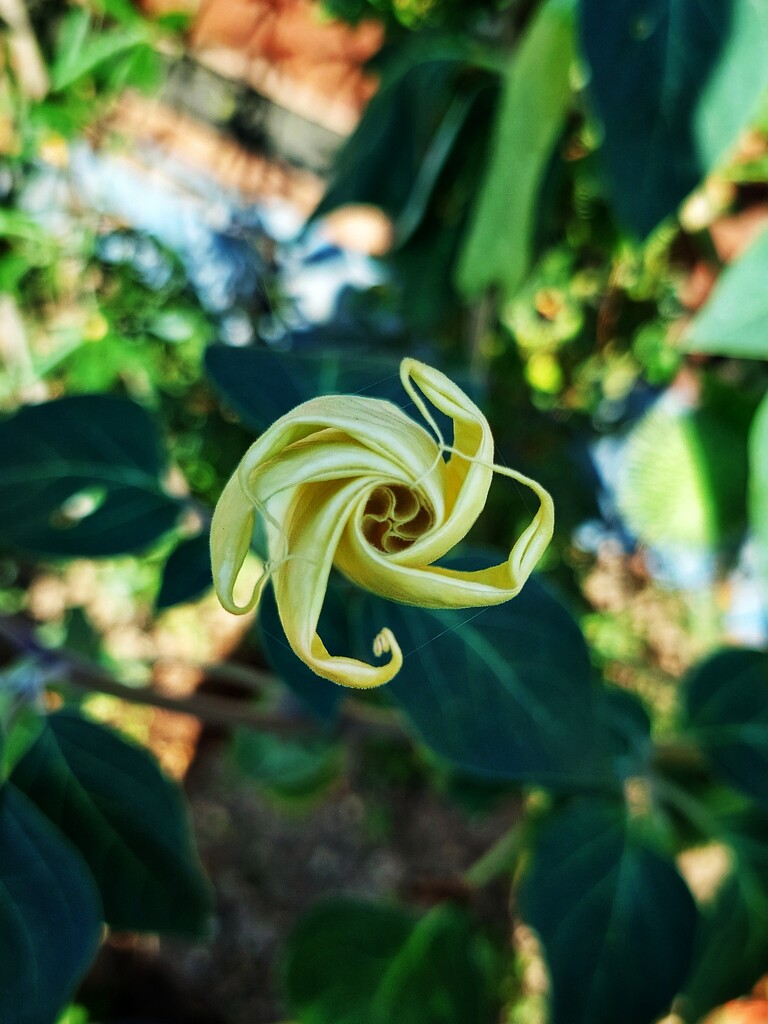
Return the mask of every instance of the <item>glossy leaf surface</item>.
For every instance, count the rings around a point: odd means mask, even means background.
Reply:
[[[101,395],[79,395],[28,407],[0,423],[0,542],[37,555],[98,557],[130,552],[144,547],[172,528],[180,512],[179,503],[164,491],[159,477],[166,467],[154,423],[142,407],[128,400]]]
[[[0,943],[3,953],[0,963],[0,1018],[4,1024],[53,1024],[96,953],[102,930],[102,913],[97,890],[87,866],[79,854],[26,797],[10,784],[5,784],[0,792]]]
[[[682,984],[690,964],[697,914],[693,899],[674,865],[635,840],[628,829],[624,804],[585,798],[554,812],[538,833],[519,895],[519,907],[524,920],[538,932],[544,946],[552,983],[550,1024],[648,1024],[666,1009]]]
[[[113,928],[146,931],[170,931],[193,934],[205,933],[209,909],[209,892],[195,853],[180,791],[163,775],[150,755],[110,730],[68,711],[49,716],[46,730],[13,771],[13,781],[78,849],[90,868],[101,893],[105,919]]]
[[[261,433],[281,416],[316,395],[358,393],[402,403],[404,399],[399,377],[400,358],[361,357],[345,352],[314,354],[275,353],[264,349],[235,349],[221,344],[207,348],[205,359],[206,371],[220,394],[248,426]]]
[[[591,70],[590,93],[605,130],[604,151],[614,203],[621,220],[643,237],[676,208],[724,156],[756,113],[758,101],[768,82],[764,53],[768,44],[768,8],[751,0],[649,0],[640,6],[633,0],[582,0],[581,43]]]
[[[594,713],[591,671],[583,635],[565,607],[536,580],[530,579],[519,596],[501,606],[457,612],[406,607],[363,595],[350,608],[352,635],[360,644],[369,641],[385,625],[392,629],[403,651],[404,665],[387,690],[409,718],[420,737],[435,752],[465,770],[498,778],[534,781],[546,785],[569,787],[604,777],[602,749]]]
[[[161,610],[196,599],[213,585],[208,535],[204,533],[197,537],[182,540],[170,555],[164,566],[160,590],[156,602],[157,609]]]
[[[768,655],[761,651],[732,649],[720,651],[703,663],[695,667],[686,680],[685,697],[688,716],[696,741],[718,775],[733,786],[768,808]]]

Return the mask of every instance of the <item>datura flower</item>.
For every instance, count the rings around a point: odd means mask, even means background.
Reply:
[[[356,395],[318,397],[304,403],[280,418],[250,447],[223,492],[215,510],[211,532],[213,578],[220,602],[232,613],[245,613],[255,608],[266,580],[272,578],[280,620],[292,650],[318,675],[342,685],[366,689],[388,683],[402,666],[402,652],[390,629],[383,627],[372,645],[375,656],[390,655],[387,663],[373,664],[329,652],[316,631],[332,565],[364,589],[393,601],[430,608],[464,608],[499,604],[517,596],[551,538],[555,519],[551,496],[537,482],[512,469],[493,464],[494,443],[486,418],[468,396],[442,372],[408,357],[400,367],[401,384],[434,435],[389,401]],[[533,491],[540,503],[534,517],[514,545],[506,561],[479,571],[460,571],[433,564],[464,538],[484,507],[494,472],[509,477]],[[256,514],[263,518],[268,540],[268,561],[247,602],[238,605],[233,594],[251,544]],[[446,445],[427,402],[453,421],[453,444]]]

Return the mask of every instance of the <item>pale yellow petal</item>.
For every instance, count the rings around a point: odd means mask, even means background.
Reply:
[[[316,631],[339,538],[347,518],[360,497],[361,485],[358,480],[341,485],[337,482],[313,484],[298,488],[285,526],[290,555],[274,572],[273,581],[278,612],[289,644],[299,658],[318,674],[339,684],[357,688],[370,688],[389,682],[403,665],[401,651],[390,631],[384,628],[373,641],[374,653],[391,655],[389,661],[377,666],[344,656],[330,654]]]
[[[238,579],[251,545],[254,526],[254,510],[252,502],[243,493],[236,473],[226,485],[220,497],[213,515],[210,536],[211,559],[215,589],[221,604],[229,611],[235,614],[243,614],[252,610],[258,602],[263,586],[263,580],[259,580],[245,606],[235,603],[234,592]]]
[[[401,603],[434,608],[461,608],[500,604],[514,597],[518,594],[549,543],[554,529],[554,507],[550,495],[534,481],[516,472],[499,467],[498,471],[531,488],[540,500],[539,508],[532,521],[514,545],[507,560],[482,570],[460,571],[434,566],[409,566],[371,546],[362,533],[359,516],[350,522],[339,543],[336,555],[336,564],[353,582],[378,595]]]

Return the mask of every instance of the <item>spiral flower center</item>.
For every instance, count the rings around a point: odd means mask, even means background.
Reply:
[[[385,553],[397,553],[409,547],[434,524],[434,514],[431,508],[422,501],[413,490],[403,485],[393,484],[376,487],[372,492],[365,507],[362,522],[363,535],[371,546]]]

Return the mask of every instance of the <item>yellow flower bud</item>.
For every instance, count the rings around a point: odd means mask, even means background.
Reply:
[[[550,494],[535,481],[513,470],[493,464],[494,442],[485,416],[463,391],[441,372],[413,359],[403,359],[400,370],[402,385],[435,436],[390,402],[356,395],[319,397],[304,403],[279,419],[251,446],[224,490],[214,513],[211,535],[213,577],[219,600],[228,611],[242,614],[255,608],[266,580],[271,577],[281,622],[291,648],[316,674],[345,686],[365,688],[389,683],[402,666],[402,653],[390,629],[383,627],[373,643],[375,656],[390,654],[389,661],[378,666],[328,652],[316,631],[332,565],[364,589],[391,600],[429,608],[463,608],[499,604],[517,595],[553,536],[554,510]],[[433,565],[465,537],[485,505],[494,471],[529,487],[539,499],[539,508],[503,563],[476,571],[459,571]],[[267,566],[245,605],[236,604],[233,592],[249,549],[256,515],[264,519],[269,551]],[[426,402],[454,421],[453,445],[446,446]]]

